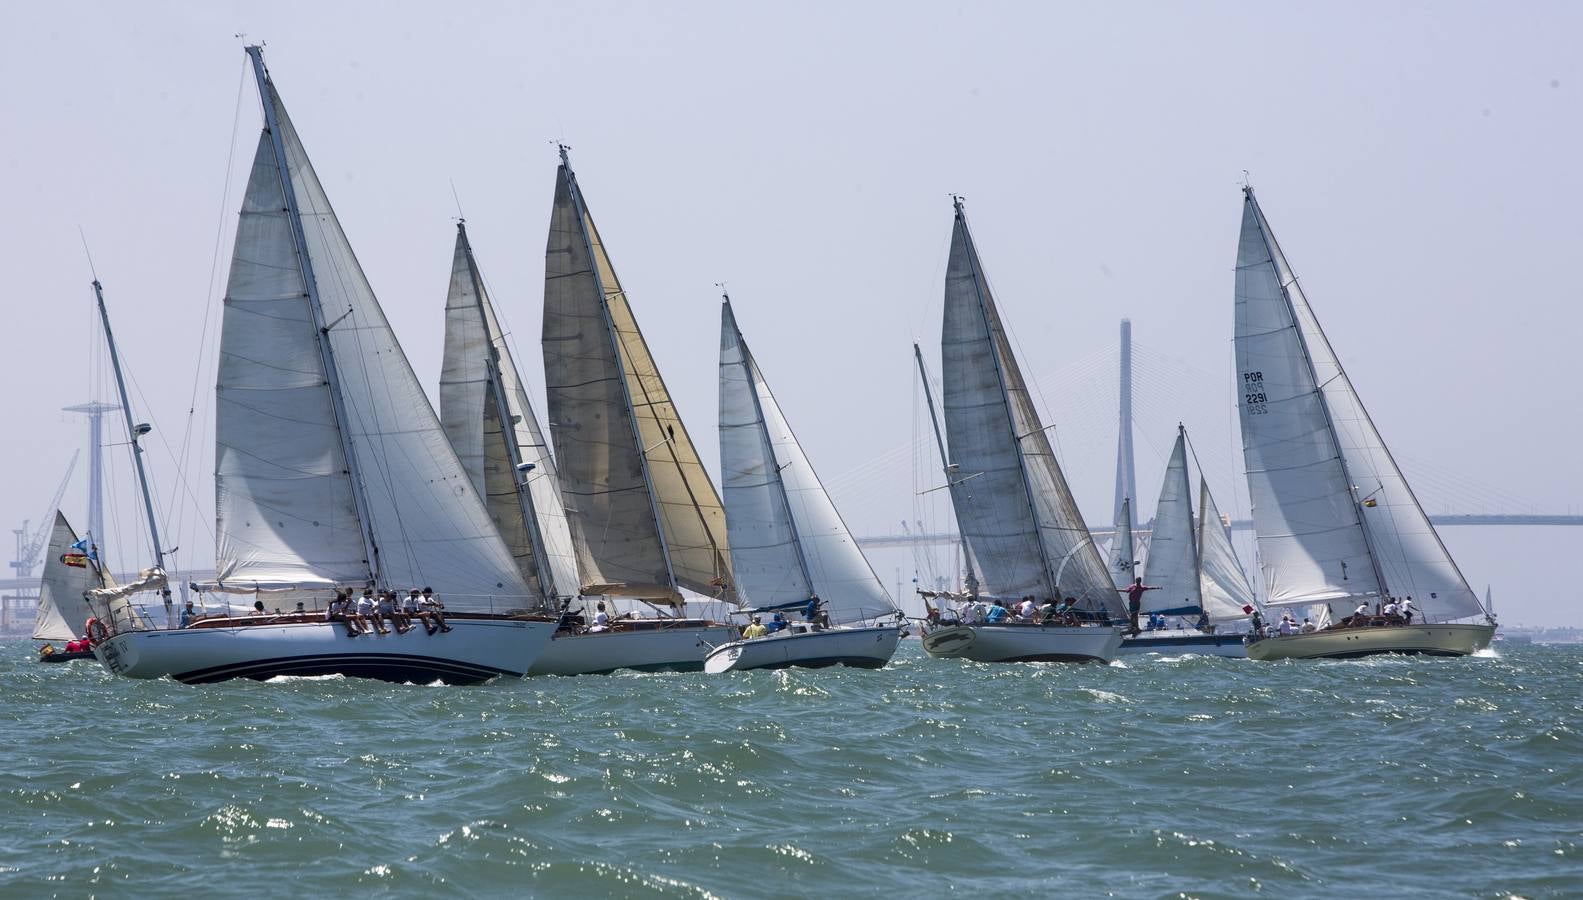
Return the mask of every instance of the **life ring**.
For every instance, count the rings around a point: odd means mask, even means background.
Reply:
[[[88,635],[89,643],[96,646],[106,640],[109,636],[107,627],[96,617],[89,617],[85,624],[85,633]]]

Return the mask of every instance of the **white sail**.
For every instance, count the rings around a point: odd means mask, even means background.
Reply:
[[[73,553],[78,537],[62,513],[57,510],[46,553],[33,635],[34,640],[55,641],[72,641],[82,635],[87,619],[94,614],[83,596],[86,591],[101,587],[94,565],[85,559],[83,566],[70,566],[64,561],[66,556]]]
[[[1245,202],[1244,232],[1252,225],[1264,243],[1273,269],[1284,288],[1294,331],[1300,332],[1305,361],[1323,399],[1328,432],[1354,490],[1347,499],[1372,560],[1371,578],[1377,592],[1411,597],[1430,620],[1458,619],[1484,615],[1484,609],[1437,534],[1384,443],[1317,320],[1250,189]]]
[[[271,136],[266,129],[258,148],[238,231],[223,321],[217,421],[217,570],[220,581],[238,587],[293,585],[303,588],[365,583],[375,570],[380,585],[395,588],[434,585],[456,609],[504,611],[524,606],[531,594],[455,454],[355,258],[273,85],[267,83],[267,98],[279,123],[285,166],[300,214],[306,260],[299,260]],[[303,271],[313,271],[346,421],[338,421]],[[354,486],[343,449],[351,445],[362,484]],[[362,524],[355,490],[361,490],[368,521]],[[378,559],[368,559],[365,525]]]
[[[1183,615],[1202,608],[1198,561],[1184,433],[1180,429],[1168,462],[1158,501],[1144,577],[1146,583],[1161,589],[1145,593],[1141,606],[1143,613],[1171,610]]]
[[[1482,616],[1485,609],[1448,552],[1391,455],[1318,322],[1295,277],[1287,290],[1298,324],[1302,330],[1317,383],[1321,389],[1347,471],[1354,485],[1369,547],[1387,593],[1397,598],[1411,596],[1425,617],[1434,621]],[[1278,262],[1287,272],[1285,261],[1275,244]],[[1268,225],[1259,209],[1260,222],[1268,234]]]
[[[1200,570],[1200,585],[1203,607],[1213,622],[1223,622],[1246,618],[1256,606],[1254,591],[1236,554],[1225,523],[1211,495],[1206,481],[1201,478],[1198,535]]]
[[[950,452],[962,483],[953,498],[959,525],[980,568],[977,574],[991,594],[1002,596],[1075,596],[1085,609],[1104,610],[1118,618],[1125,613],[1104,561],[1078,511],[1014,358],[961,208],[958,201],[946,281],[942,349],[943,405]]]
[[[719,376],[721,486],[727,519],[733,567],[738,589],[746,603],[761,607],[806,600],[815,592],[781,480],[782,470],[760,409],[759,384],[749,353],[738,332],[729,302],[722,305]]]
[[[1131,498],[1123,497],[1108,553],[1108,560],[1114,584],[1119,588],[1133,583],[1137,566],[1136,549],[1131,524]]]
[[[518,564],[519,571],[536,593],[545,593],[534,556],[533,542],[519,497],[512,450],[507,441],[514,442],[517,459],[534,467],[525,477],[554,589],[562,596],[577,594],[580,584],[554,462],[470,246],[464,225],[459,223],[446,306],[445,344],[440,385],[440,419],[463,467],[486,502],[490,515]],[[513,425],[503,429],[494,398],[490,362],[494,359]]]
[[[853,538],[814,471],[740,333],[728,300],[722,307],[721,362],[721,465],[735,576],[748,601],[761,606],[808,598],[810,589],[820,597],[833,623],[848,624],[895,613],[896,607]]]
[[[1335,602],[1341,607],[1354,598],[1378,595],[1380,590],[1357,506],[1308,355],[1304,335],[1294,315],[1288,292],[1296,283],[1248,190],[1242,223],[1236,271],[1236,350],[1238,374],[1238,404],[1260,566],[1270,606]]]
[[[558,176],[546,253],[543,347],[550,422],[567,514],[587,591],[680,602],[678,587],[731,599],[731,571],[723,508],[643,338],[567,162],[563,159]]]

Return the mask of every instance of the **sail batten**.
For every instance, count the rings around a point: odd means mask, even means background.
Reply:
[[[953,499],[960,528],[979,567],[977,574],[990,593],[1003,596],[1074,596],[1086,609],[1103,610],[1118,618],[1124,613],[1106,565],[1078,511],[1020,371],[974,247],[961,204],[958,200],[947,272],[942,346],[943,402],[951,460],[964,476],[974,476]]]

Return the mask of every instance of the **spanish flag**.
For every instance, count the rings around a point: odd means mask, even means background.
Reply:
[[[1372,498],[1363,500],[1363,506],[1367,508],[1374,508],[1378,505],[1376,500]]]
[[[60,557],[60,561],[68,566],[82,568],[86,568],[88,563],[88,556],[81,553],[65,553]]]

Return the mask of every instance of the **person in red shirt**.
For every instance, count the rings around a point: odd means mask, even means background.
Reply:
[[[1138,623],[1142,597],[1146,591],[1161,589],[1157,586],[1149,586],[1143,585],[1141,577],[1137,577],[1132,585],[1125,588],[1117,588],[1122,592],[1127,594],[1131,634],[1135,636],[1140,633],[1139,622]]]

